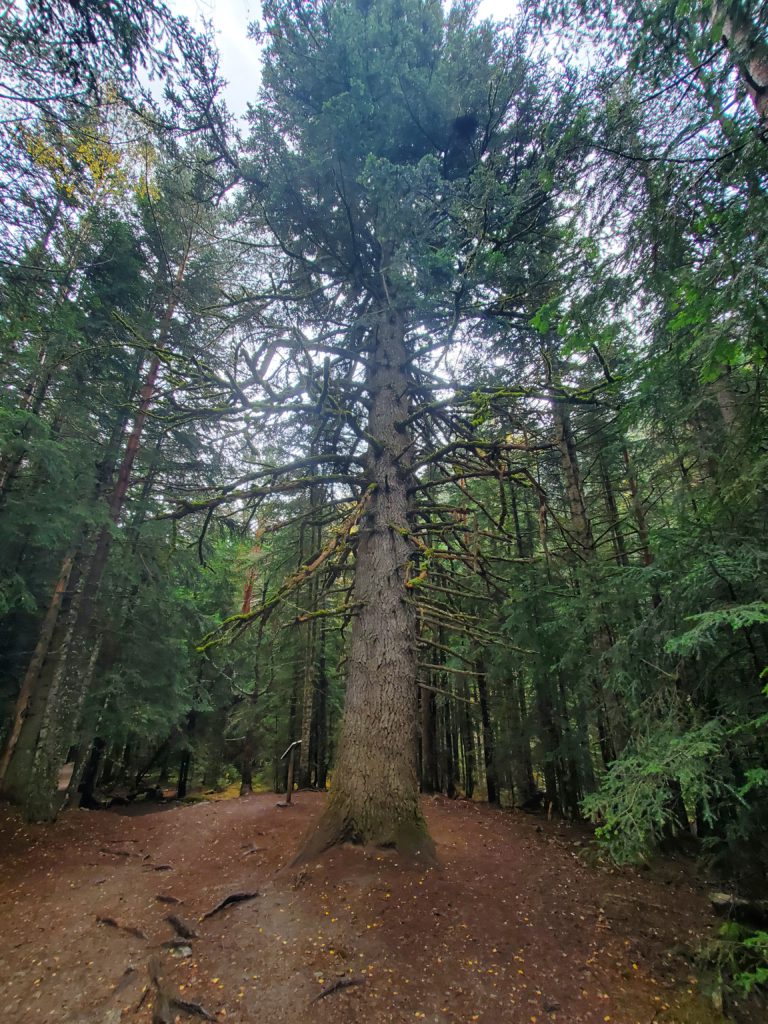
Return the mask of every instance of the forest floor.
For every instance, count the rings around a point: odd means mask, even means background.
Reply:
[[[442,862],[438,870],[404,865],[394,853],[345,846],[300,869],[284,867],[325,797],[315,793],[297,793],[292,808],[278,809],[273,793],[224,801],[136,806],[108,812],[69,811],[53,826],[24,826],[14,811],[0,807],[0,1012],[15,1024],[54,1020],[58,1024],[145,1024],[152,1020],[152,993],[144,995],[151,958],[160,963],[165,991],[228,1024],[341,1024],[425,1021],[443,1024],[711,1024],[720,1019],[699,996],[682,950],[694,950],[712,924],[705,893],[685,862],[665,861],[652,872],[612,870],[595,863],[587,833],[564,823],[462,801],[426,797],[423,807]],[[170,913],[198,932],[185,949],[170,951],[161,945],[174,936]],[[203,915],[231,893],[246,891],[260,894],[201,920]],[[168,1020],[200,1020],[175,1003]],[[352,979],[357,983],[327,992],[333,983]]]

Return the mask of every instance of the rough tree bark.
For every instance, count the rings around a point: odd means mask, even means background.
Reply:
[[[371,440],[366,457],[372,498],[360,528],[352,598],[358,610],[352,625],[345,709],[331,795],[326,810],[304,841],[295,861],[311,858],[334,844],[347,841],[393,847],[407,853],[431,859],[435,852],[419,807],[417,715],[417,666],[415,613],[405,585],[405,569],[412,548],[408,540],[410,504],[409,435],[399,424],[407,419],[409,408],[405,326],[402,314],[384,304],[372,335],[368,380],[370,411],[368,430]]]
[[[298,789],[306,789],[311,787],[311,755],[313,751],[313,739],[312,728],[315,705],[316,673],[316,647],[317,619],[311,619],[306,628],[302,706],[302,716],[301,743],[299,759]],[[317,598],[317,579],[310,581],[310,609],[314,611]]]
[[[740,3],[728,3],[720,1],[712,5],[711,24],[721,26],[721,36],[728,49],[747,93],[751,100],[759,121],[759,133],[764,142],[768,142],[768,46],[759,27],[753,23],[748,13]]]

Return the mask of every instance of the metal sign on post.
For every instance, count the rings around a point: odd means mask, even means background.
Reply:
[[[286,807],[291,805],[294,777],[295,749],[302,744],[300,739],[292,742],[280,758],[282,761],[289,755],[286,789],[286,794],[285,801],[277,804],[278,807]]]

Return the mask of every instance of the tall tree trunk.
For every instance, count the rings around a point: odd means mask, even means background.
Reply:
[[[551,403],[555,433],[555,441],[559,454],[570,514],[572,536],[583,556],[588,558],[591,554],[594,546],[591,522],[585,503],[575,441],[568,412],[561,401],[553,399]]]
[[[316,648],[318,633],[318,620],[311,617],[306,627],[306,641],[302,709],[302,723],[301,744],[299,751],[298,787],[302,789],[311,787],[311,766],[313,762],[313,723],[315,711],[316,676]],[[311,523],[309,528],[311,548],[313,552],[321,547],[321,528],[313,523],[317,517],[321,500],[318,488],[311,487],[309,498],[309,508]],[[318,603],[319,588],[317,576],[313,576],[308,585],[308,611],[312,613],[319,610]]]
[[[451,702],[446,701],[441,705],[438,717],[438,733],[443,738],[441,756],[439,760],[441,772],[440,788],[450,799],[454,799],[457,794],[458,766],[458,746],[456,734],[454,730],[451,711]]]
[[[644,565],[649,566],[654,563],[654,556],[650,546],[649,533],[644,505],[640,494],[638,481],[633,469],[628,449],[624,446],[622,450],[622,456],[626,471],[626,476],[630,491],[632,508],[637,530]]]
[[[576,547],[576,553],[585,564],[590,574],[594,571],[597,555],[591,521],[584,496],[583,484],[570,417],[562,402],[553,400],[551,404],[555,429],[556,445],[559,451],[569,506],[572,534]],[[620,754],[626,745],[629,735],[627,715],[617,696],[611,689],[604,687],[603,680],[606,671],[603,665],[599,665],[594,677],[596,705],[605,707],[607,725],[610,731],[612,744],[616,753]],[[592,640],[593,650],[600,662],[612,646],[612,638],[606,612],[600,596],[599,583],[590,575],[590,598],[601,611],[604,619],[596,630]]]
[[[421,731],[421,790],[426,793],[434,793],[437,788],[436,716],[436,704],[434,691],[424,688],[420,688]]]
[[[629,566],[629,560],[621,527],[618,509],[612,482],[604,458],[600,456],[599,463],[604,496],[617,564],[621,566]]]
[[[317,703],[315,719],[316,731],[315,745],[316,759],[316,768],[315,773],[316,785],[319,790],[325,791],[327,783],[328,757],[328,678],[326,660],[326,619],[321,619],[318,652],[317,689]]]
[[[0,792],[12,758],[16,749],[42,667],[48,652],[75,561],[75,551],[70,551],[64,557],[49,606],[42,624],[35,649],[24,677],[14,709],[11,728],[6,738],[0,761]]]
[[[433,849],[420,808],[417,763],[417,662],[415,616],[405,583],[405,570],[412,548],[408,540],[411,473],[409,463],[410,437],[400,425],[407,420],[409,410],[404,318],[394,308],[381,309],[371,344],[368,384],[370,411],[368,433],[372,439],[366,456],[369,478],[369,505],[360,525],[352,599],[358,610],[352,625],[344,715],[331,795],[326,811],[306,839],[297,859],[311,856],[335,843],[347,840],[395,847],[403,851],[432,857]]]
[[[547,806],[556,810],[560,808],[558,785],[557,763],[560,755],[561,739],[550,696],[545,690],[546,680],[537,684],[537,710],[539,726],[539,736],[543,751],[543,769],[545,785],[545,799]]]
[[[475,747],[474,732],[470,702],[470,689],[466,677],[461,677],[462,681],[461,688],[461,696],[465,699],[454,709],[458,718],[462,742],[464,767],[464,791],[467,798],[472,799],[474,792],[476,779],[475,764]]]
[[[108,695],[102,706],[95,722],[87,724],[84,719],[84,705],[97,673],[102,677],[112,669],[118,656],[119,645],[115,635],[130,628],[136,600],[142,585],[138,580],[131,588],[121,606],[113,611],[111,618],[111,639],[107,641],[107,633],[102,629],[95,637],[88,662],[79,684],[71,687],[69,713],[73,724],[72,735],[78,750],[75,765],[64,806],[70,806],[80,786],[81,779],[94,738],[98,733],[105,708],[109,702]],[[140,536],[140,528],[147,515],[149,500],[154,483],[156,466],[154,462],[146,475],[137,509],[130,526],[131,541],[130,552],[132,557],[136,557]],[[156,453],[160,451],[164,435],[159,436],[156,447]],[[168,749],[166,743],[162,749]]]
[[[215,789],[219,784],[222,774],[225,757],[225,742],[224,735],[226,720],[226,709],[218,709],[210,715],[210,720],[207,725],[206,759],[204,773],[201,782],[204,789]]]
[[[495,743],[489,703],[485,667],[482,661],[477,661],[477,686],[480,705],[483,734],[484,761],[487,797],[489,804],[498,806],[500,802],[500,797],[495,759]]]
[[[73,601],[63,643],[58,648],[55,655],[56,665],[51,676],[51,687],[41,704],[45,705],[37,737],[30,736],[27,746],[35,750],[31,771],[25,783],[22,798],[25,815],[31,821],[53,819],[58,808],[57,781],[63,751],[76,732],[81,708],[91,681],[97,658],[94,649],[92,625],[98,592],[107,562],[112,540],[111,528],[103,526],[98,534],[84,573],[83,585]],[[119,521],[126,499],[145,424],[156,389],[161,362],[159,356],[153,356],[140,392],[138,407],[108,503],[109,517],[114,524]],[[189,244],[180,266],[160,324],[158,346],[163,346],[169,334],[189,251]],[[34,687],[40,689],[38,676]]]
[[[738,398],[731,385],[731,372],[730,367],[724,367],[719,377],[713,382],[712,387],[723,422],[726,435],[731,438],[735,431],[738,412]]]
[[[79,789],[80,796],[79,803],[80,807],[92,809],[99,806],[95,798],[95,790],[102,764],[102,760],[106,745],[105,741],[100,737],[96,737],[91,745]]]
[[[311,787],[312,741],[312,727],[314,711],[316,682],[315,657],[316,619],[310,619],[306,627],[306,637],[303,684],[301,745],[299,751],[298,788],[303,789]],[[317,587],[317,578],[310,582],[310,609],[315,610]]]
[[[20,729],[4,774],[2,790],[4,796],[16,803],[23,805],[29,789],[39,738],[46,719],[47,707],[51,691],[60,688],[63,660],[56,656],[71,639],[81,600],[87,566],[80,555],[76,558],[69,577],[69,583],[59,608],[54,627],[47,640],[39,672],[35,675],[24,714],[14,722],[14,727],[20,722]],[[52,789],[49,796],[52,800],[55,796]]]
[[[558,690],[561,711],[560,715],[562,726],[563,753],[560,759],[560,775],[561,807],[568,817],[575,819],[580,816],[580,809],[579,804],[582,791],[579,766],[576,756],[576,745],[573,738],[568,705],[568,696],[564,680],[561,673],[558,684]]]
[[[522,680],[519,673],[514,673],[511,685],[510,710],[510,727],[512,739],[511,748],[511,774],[515,806],[527,806],[536,797],[537,789],[534,778],[530,744],[527,729],[527,713]]]
[[[50,651],[63,652],[62,636],[66,634],[68,628],[59,621],[62,610],[73,607],[73,615],[81,599],[81,589],[76,584],[89,564],[88,543],[79,551],[74,547],[64,556],[48,610],[42,622],[35,649],[22,682],[14,711],[12,726],[6,739],[0,761],[0,791],[20,802],[23,798],[24,784],[5,782],[19,740],[24,751],[34,753],[54,666],[47,663]],[[100,499],[107,490],[128,415],[121,417],[114,425],[104,458],[100,462],[95,498]],[[26,759],[20,769],[10,773],[20,779],[28,780],[32,763]],[[70,592],[69,601],[65,599],[75,580],[74,597]]]
[[[255,754],[255,735],[253,729],[249,728],[245,735],[241,755],[241,774],[240,797],[250,795],[253,791],[253,762]]]
[[[303,678],[303,664],[299,673],[297,664],[296,669],[293,673],[292,689],[289,703],[288,726],[287,745],[293,742],[296,735],[296,725],[300,683]],[[278,763],[278,783],[276,787],[276,792],[286,789],[288,765],[287,759]]]
[[[176,799],[181,800],[185,798],[187,794],[190,768],[191,764],[191,752],[187,749],[182,751],[179,767]]]

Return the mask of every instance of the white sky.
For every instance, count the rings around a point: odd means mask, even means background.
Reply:
[[[235,115],[243,115],[249,101],[253,102],[257,97],[259,82],[259,57],[257,44],[248,37],[248,25],[260,17],[260,0],[169,0],[169,5],[176,13],[186,15],[195,26],[205,19],[213,24],[221,57],[221,74],[229,83],[226,92],[227,104]],[[509,17],[517,6],[516,0],[482,0],[480,7],[480,16],[501,19]]]

